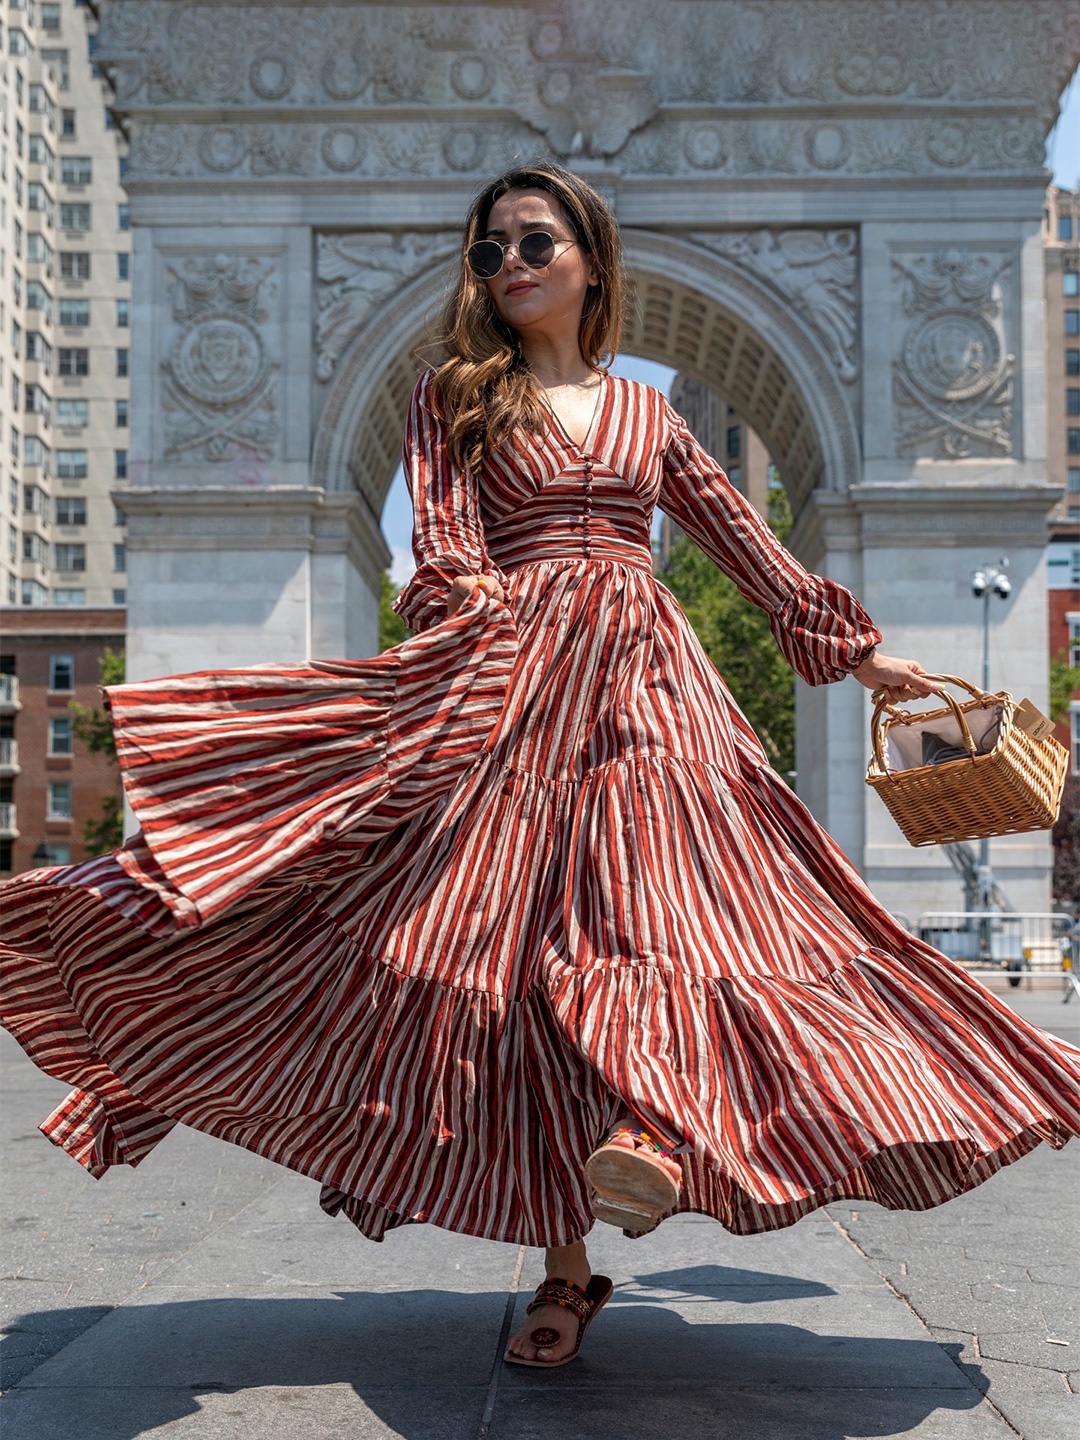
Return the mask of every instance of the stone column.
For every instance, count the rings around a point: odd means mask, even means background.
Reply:
[[[359,657],[377,652],[379,575],[391,558],[376,517],[346,476],[338,493],[311,485],[312,235],[306,226],[211,227],[142,226],[136,233],[133,430],[129,486],[115,496],[128,518],[130,678],[316,656]]]

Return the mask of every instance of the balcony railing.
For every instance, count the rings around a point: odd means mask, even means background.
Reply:
[[[16,822],[16,806],[14,802],[0,802],[0,837],[7,838],[18,838],[18,833]]]
[[[0,772],[11,774],[18,772],[18,742],[12,738],[2,738],[0,742]]]
[[[0,708],[20,708],[18,678],[11,675],[0,675]]]

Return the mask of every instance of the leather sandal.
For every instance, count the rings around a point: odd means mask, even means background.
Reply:
[[[560,1366],[577,1357],[586,1331],[594,1316],[609,1299],[613,1291],[612,1281],[606,1276],[593,1274],[586,1289],[560,1278],[552,1278],[544,1281],[537,1287],[534,1298],[527,1307],[527,1315],[542,1306],[554,1304],[572,1311],[578,1318],[578,1332],[573,1350],[563,1357],[553,1360],[528,1359],[506,1351],[503,1358],[506,1362],[541,1368],[550,1368]],[[559,1332],[552,1327],[542,1326],[530,1332],[529,1341],[541,1348],[555,1346],[561,1338]]]
[[[681,1175],[677,1181],[652,1155],[674,1158],[673,1153],[645,1131],[628,1127],[620,1127],[611,1132],[586,1161],[585,1173],[590,1189],[590,1207],[595,1218],[636,1235],[645,1233],[677,1205],[682,1185]],[[610,1142],[619,1135],[630,1135],[643,1149],[612,1146]]]

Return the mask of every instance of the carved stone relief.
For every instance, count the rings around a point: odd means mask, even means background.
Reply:
[[[387,234],[363,232],[343,235],[321,235],[317,237],[316,281],[316,374],[320,380],[328,380],[346,347],[366,322],[375,307],[426,267],[438,266],[454,257],[461,241],[457,232]]]
[[[360,165],[362,125],[390,107],[458,108],[467,127],[516,115],[537,142],[564,156],[613,157],[631,151],[630,169],[648,169],[656,130],[676,130],[659,142],[666,166],[708,172],[730,166],[733,173],[871,173],[973,168],[1038,168],[1055,96],[1071,71],[1080,27],[1080,0],[986,0],[977,6],[949,0],[716,0],[705,7],[696,0],[552,0],[534,5],[228,5],[151,0],[106,0],[98,49],[116,84],[118,108],[129,112],[190,104],[274,113],[332,109],[338,130],[316,131],[312,148],[331,167]],[[443,159],[450,168],[470,169],[482,129],[457,135]],[[895,107],[903,102],[933,103],[938,111],[897,121]],[[737,112],[718,125],[702,117],[702,107]],[[995,116],[982,114],[989,99],[998,103]]]
[[[174,329],[162,367],[166,458],[174,461],[197,460],[214,463],[232,460],[243,450],[265,460],[274,454],[279,433],[275,391],[278,362],[270,358],[263,332],[277,293],[277,261],[219,253],[171,262],[167,268]]]
[[[897,453],[954,458],[972,455],[1010,455],[1012,451],[1012,408],[1015,362],[1007,348],[1004,324],[1004,286],[1013,268],[1010,255],[980,253],[949,247],[921,254],[891,257],[894,282],[899,287],[902,310],[909,319],[893,369],[894,424]]]
[[[857,232],[853,229],[825,230],[801,229],[774,232],[764,229],[748,232],[693,233],[690,237],[694,242],[723,255],[762,278],[783,295],[817,334],[842,379],[849,384],[856,379],[858,246]]]

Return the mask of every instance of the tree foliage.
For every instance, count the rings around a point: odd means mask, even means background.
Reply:
[[[380,653],[405,640],[410,634],[402,619],[391,607],[393,601],[400,592],[400,587],[395,586],[390,579],[388,572],[383,571],[381,575],[380,607],[379,614],[379,643]]]
[[[100,753],[116,763],[116,744],[111,720],[105,708],[87,707],[74,700],[69,707],[73,715],[73,731],[90,753]],[[103,798],[100,818],[87,821],[82,832],[88,855],[95,856],[107,853],[121,845],[123,840],[123,805],[119,796],[109,795]],[[123,683],[125,676],[125,656],[106,647],[99,661],[99,682],[104,686]]]
[[[775,645],[766,614],[745,600],[735,587],[688,537],[683,536],[670,548],[668,566],[660,578],[677,599],[709,657],[723,677],[738,704],[759,737],[774,768],[784,775],[794,771],[794,675]],[[790,534],[791,516],[784,490],[770,491],[768,520],[781,542]]]
[[[1080,667],[1070,665],[1067,652],[1063,651],[1050,660],[1049,674],[1050,678],[1050,698],[1049,717],[1057,723],[1063,723],[1068,717],[1070,703],[1075,693],[1080,687]]]

